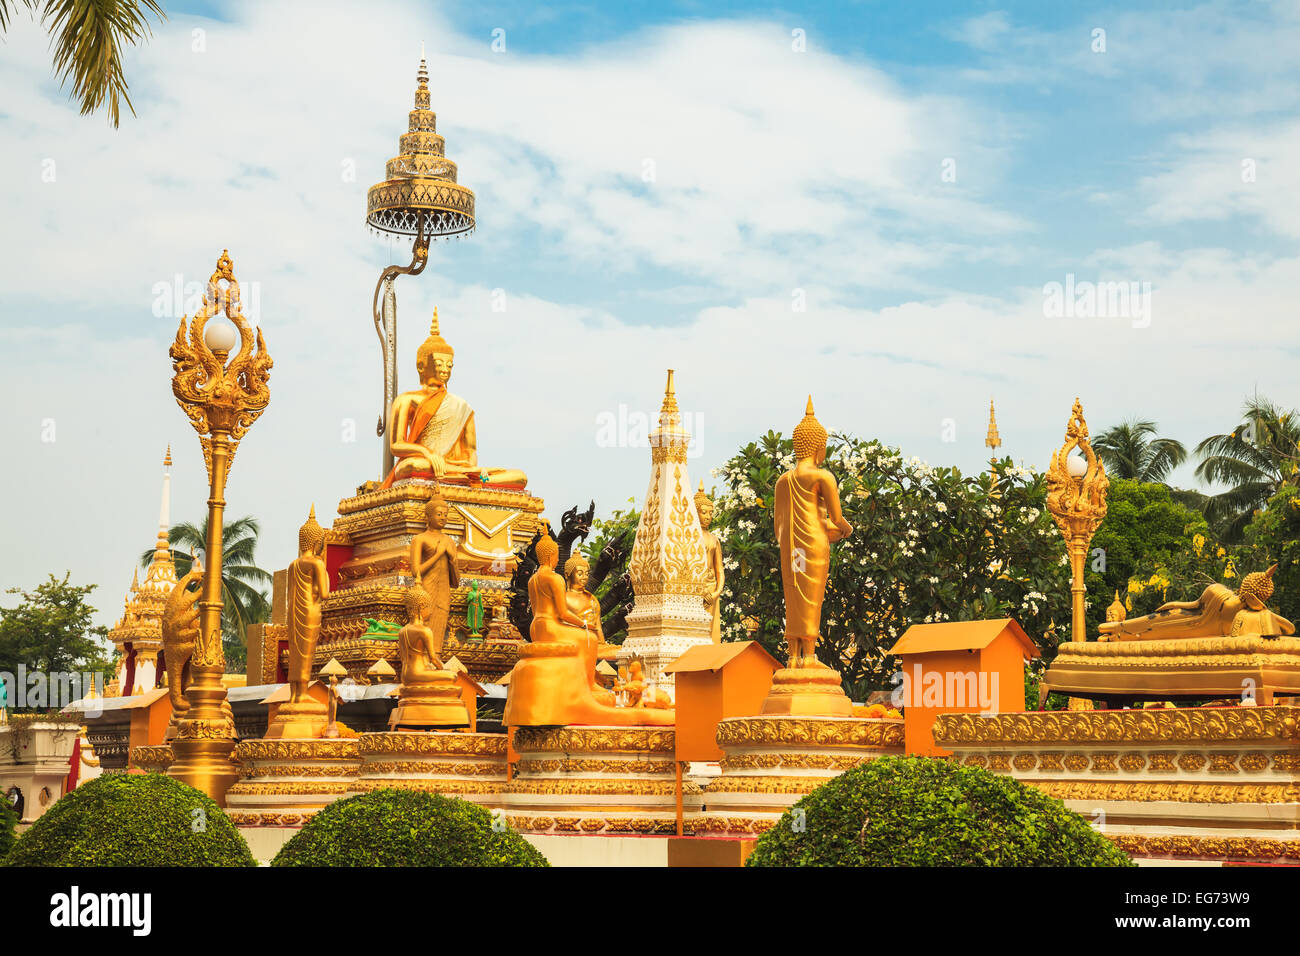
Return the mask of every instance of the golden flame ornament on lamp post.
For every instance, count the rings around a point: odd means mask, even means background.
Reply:
[[[187,328],[183,317],[169,352],[174,364],[173,393],[199,435],[209,479],[207,556],[199,598],[199,629],[191,659],[192,680],[184,692],[188,708],[181,717],[172,745],[174,757],[167,774],[204,792],[224,807],[226,790],[239,778],[229,757],[238,739],[226,705],[227,692],[222,682],[225,664],[222,642],[222,574],[224,490],[230,464],[238,443],[269,403],[268,375],[273,363],[264,346],[260,328],[255,335],[240,308],[240,292],[227,251],[223,250],[207,286],[202,306]],[[208,321],[222,312],[234,327],[221,322],[208,326]],[[238,350],[232,359],[229,354],[238,342]]]
[[[1047,473],[1048,490],[1046,504],[1067,544],[1072,576],[1072,642],[1086,641],[1084,567],[1089,545],[1096,530],[1106,515],[1109,482],[1103,464],[1094,452],[1088,437],[1088,428],[1083,416],[1080,401],[1076,398],[1067,427],[1065,444],[1055,453]]]

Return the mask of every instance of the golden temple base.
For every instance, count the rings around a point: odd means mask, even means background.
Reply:
[[[512,828],[528,834],[623,836],[677,833],[675,735],[671,728],[605,727],[566,727],[562,728],[520,728],[515,732],[514,747],[519,756],[514,777],[502,788],[499,801]],[[682,781],[684,832],[690,833],[690,821],[699,810],[701,790],[697,783]]]
[[[852,703],[843,691],[839,673],[821,664],[796,668],[783,668],[774,674],[771,688],[759,711],[764,715],[791,715],[848,717],[852,715]]]
[[[1160,701],[1176,697],[1241,699],[1244,688],[1252,688],[1258,703],[1270,704],[1274,695],[1300,695],[1300,639],[1291,637],[1265,638],[1257,637],[1219,637],[1176,640],[1147,640],[1063,643],[1043,679],[1043,687],[1073,696]]]
[[[241,741],[235,749],[239,779],[226,794],[227,811],[233,822],[240,827],[268,826],[272,827],[299,826],[324,806],[349,794],[361,763],[357,740],[348,738],[319,738],[299,739],[275,738]]]
[[[1013,777],[1060,799],[1136,859],[1152,862],[1218,863],[1300,861],[1300,707],[1234,707],[1035,712],[982,717],[975,715],[941,715],[935,723],[934,741],[954,754],[950,759]]]
[[[392,731],[363,734],[357,740],[362,763],[351,788],[354,794],[389,788],[431,792],[492,806],[506,779],[507,740],[505,735],[450,732],[414,732]]]
[[[400,690],[399,702],[390,718],[389,726],[393,729],[454,728],[469,727],[470,718],[453,673],[449,671],[435,671],[431,682],[416,684],[403,683]]]
[[[717,741],[724,753],[720,765],[723,773],[704,789],[702,809],[692,828],[698,836],[748,836],[761,834],[776,824],[787,809],[808,793],[847,770],[883,756],[902,756],[904,748],[903,720],[887,719],[794,716],[735,717],[719,722]]]

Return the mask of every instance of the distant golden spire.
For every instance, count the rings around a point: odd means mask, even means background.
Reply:
[[[170,449],[170,443],[167,446],[164,462],[164,468],[170,468],[173,464]]]
[[[995,452],[998,447],[1002,444],[999,434],[995,416],[994,405],[992,397],[990,400],[989,421],[985,444]]]

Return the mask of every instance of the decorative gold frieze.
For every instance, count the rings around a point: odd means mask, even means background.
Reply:
[[[1300,717],[1296,708],[1282,706],[1213,708],[1026,712],[987,717],[969,714],[947,714],[937,717],[933,732],[936,743],[947,749],[960,749],[961,744],[1094,743],[1126,744],[1195,741],[1210,743],[1247,740],[1300,742]]]

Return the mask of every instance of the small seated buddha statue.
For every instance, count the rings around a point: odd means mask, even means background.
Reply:
[[[525,486],[528,479],[522,471],[481,466],[477,458],[477,440],[474,410],[464,399],[451,393],[447,387],[453,367],[454,350],[440,334],[438,316],[435,308],[429,336],[417,351],[417,368],[422,387],[398,395],[392,405],[389,416],[389,444],[397,463],[380,486],[386,488],[398,480],[413,477],[436,479],[443,482]]]
[[[599,700],[594,691],[594,664],[588,665],[592,636],[583,619],[571,611],[566,604],[564,579],[555,571],[560,548],[548,534],[540,539],[535,548],[539,566],[529,581],[528,589],[533,618],[530,628],[531,643],[522,644],[509,686],[503,722],[509,726],[626,725],[671,726],[675,721],[674,711],[616,707]]]
[[[616,691],[621,690],[625,696],[625,707],[636,708],[664,709],[673,707],[670,696],[662,690],[649,690],[644,675],[643,663],[640,658],[634,656],[629,661],[625,670],[620,666],[621,683],[616,685]]]
[[[605,642],[602,628],[599,600],[586,589],[589,576],[589,563],[581,553],[574,553],[567,561],[564,568],[566,585],[565,600],[567,609],[582,620],[590,635],[586,650],[587,664],[591,674],[593,691],[601,702],[613,703],[613,695],[601,686],[595,670],[598,661],[603,656],[607,657],[617,653],[618,647]]]
[[[1197,600],[1188,602],[1167,602],[1151,614],[1126,620],[1110,621],[1099,626],[1099,640],[1123,641],[1136,640],[1164,640],[1232,636],[1276,637],[1295,635],[1295,624],[1265,606],[1274,591],[1272,580],[1277,566],[1273,565],[1266,571],[1247,574],[1236,592],[1221,584],[1210,584]]]
[[[398,647],[401,663],[401,681],[398,704],[389,719],[392,728],[447,728],[469,726],[469,714],[459,691],[454,673],[446,669],[440,657],[441,641],[427,623],[432,611],[432,599],[423,586],[416,584],[408,589],[406,596],[408,623],[398,632]]]

